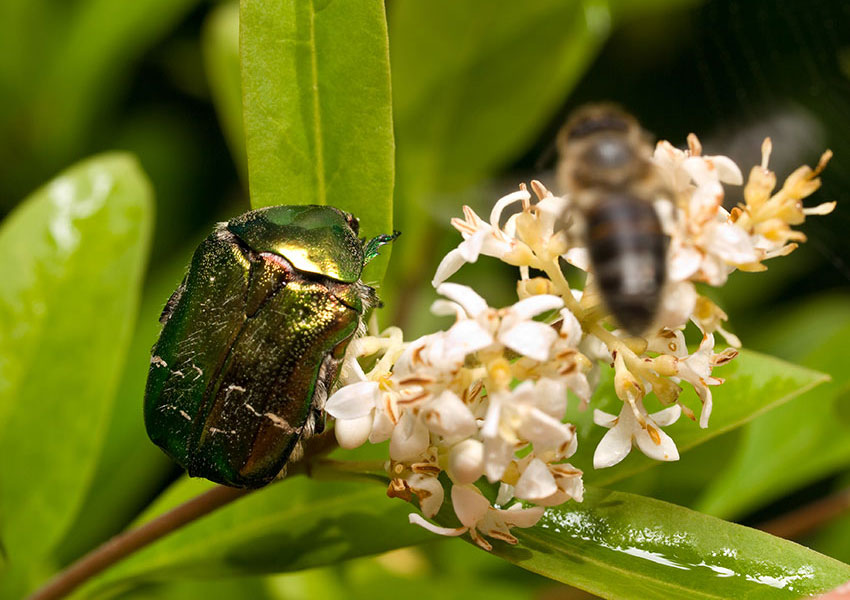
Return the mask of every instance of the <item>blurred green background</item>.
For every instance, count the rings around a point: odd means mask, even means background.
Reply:
[[[758,162],[761,140],[769,134],[775,143],[771,165],[781,179],[801,163],[813,164],[827,146],[836,153],[814,202],[839,201],[834,215],[806,222],[807,244],[758,275],[739,273],[716,296],[745,345],[832,374],[834,381],[686,455],[679,464],[664,465],[622,483],[623,487],[753,525],[846,486],[850,477],[850,381],[845,354],[850,333],[850,207],[850,4],[841,0],[650,0],[486,2],[387,0],[396,138],[395,226],[402,231],[383,287],[382,324],[400,324],[411,338],[445,324],[426,313],[435,295],[428,283],[440,258],[460,239],[447,222],[465,202],[484,215],[495,198],[533,177],[552,184],[552,142],[567,113],[584,102],[610,99],[623,105],[657,136],[682,146],[688,132],[697,132],[708,154],[728,154],[746,171]],[[5,0],[0,4],[0,215],[5,216],[28,194],[72,163],[103,150],[123,150],[136,154],[155,191],[156,217],[141,306],[101,461],[87,499],[51,560],[63,565],[131,522],[180,473],[144,436],[140,407],[150,348],[158,333],[158,313],[180,278],[193,248],[214,224],[249,209],[238,102],[237,5],[197,0],[75,1]],[[145,588],[126,597],[394,598],[402,585],[406,597],[465,597],[478,592],[506,598],[572,598],[584,596],[451,540],[295,575],[207,584],[186,582]],[[513,270],[492,260],[465,267],[464,280],[478,286],[493,306],[513,302]],[[850,517],[805,539],[814,549],[850,561]]]

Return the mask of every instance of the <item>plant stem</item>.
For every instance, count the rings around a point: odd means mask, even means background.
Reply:
[[[781,516],[765,522],[757,526],[761,530],[776,536],[788,539],[798,539],[818,529],[827,523],[850,510],[850,487],[820,499]]]
[[[219,485],[207,491],[138,527],[115,536],[79,559],[55,576],[30,596],[28,600],[55,600],[64,597],[86,581],[132,553],[178,529],[254,491],[253,489],[240,489]],[[310,472],[312,459],[327,453],[338,446],[331,430],[305,441],[305,451],[303,459],[289,465],[285,476]]]
[[[84,582],[130,554],[181,527],[245,495],[254,490],[232,488],[219,485],[139,527],[115,536],[87,554],[58,574],[30,596],[29,600],[52,600],[64,597]]]

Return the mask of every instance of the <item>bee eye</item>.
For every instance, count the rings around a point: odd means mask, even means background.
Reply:
[[[596,115],[580,120],[573,125],[568,133],[568,140],[574,140],[590,136],[597,133],[604,132],[626,132],[629,128],[629,124],[626,119],[616,114],[604,114],[602,115]]]

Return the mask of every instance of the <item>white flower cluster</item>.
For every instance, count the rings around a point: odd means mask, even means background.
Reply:
[[[531,182],[536,202],[524,186],[496,202],[487,222],[466,206],[463,219],[452,219],[464,240],[443,259],[432,282],[442,297],[431,306],[434,313],[456,317],[451,328],[405,343],[398,327],[351,342],[341,378],[343,386],[328,400],[325,411],[336,419],[336,439],[346,448],[389,440],[390,495],[411,500],[415,494],[424,517],[433,518],[444,504],[446,486],[451,486],[451,501],[461,528],[442,528],[414,514],[410,520],[444,536],[469,533],[480,546],[490,549],[489,537],[517,543],[509,528],[533,526],[547,507],[583,498],[582,472],[566,462],[578,449],[574,426],[564,422],[569,390],[584,408],[591,399],[601,365],[613,366],[615,395],[624,403],[617,416],[594,409],[593,422],[609,429],[594,451],[594,468],[615,466],[635,447],[655,460],[670,461],[680,458],[674,441],[662,430],[683,414],[695,420],[693,412],[678,400],[683,380],[695,389],[702,403],[699,425],[707,428],[712,406],[711,387],[723,383],[711,370],[738,355],[733,347],[715,353],[715,333],[721,334],[732,347],[741,343],[723,328],[724,311],[695,290],[694,282],[722,285],[733,270],[764,270],[763,260],[791,252],[804,237],[790,228],[810,214],[827,214],[833,203],[806,210],[801,201],[819,187],[818,175],[830,157],[827,152],[815,170],[801,166],[774,195],[775,175],[766,167],[771,143],[765,141],[762,164],[753,169],[744,191],[745,203],[729,212],[723,208],[723,184],[742,184],[740,169],[726,156],[702,156],[696,136],[689,137],[689,150],[678,150],[665,141],[657,145],[654,160],[674,196],[655,201],[665,232],[670,238],[667,286],[654,331],[637,339],[615,328],[589,275],[584,291],[570,289],[558,260],[588,270],[587,251],[569,218],[570,198],[554,196],[540,182]],[[508,308],[492,309],[473,289],[444,280],[483,254],[519,267],[518,302]],[[683,330],[690,320],[704,333],[698,348],[689,354]],[[498,495],[492,503],[475,484],[482,478],[498,486]],[[644,398],[652,392],[665,408],[650,414],[644,406]],[[519,202],[521,209],[501,223],[504,209]],[[374,361],[366,373],[358,359]],[[533,268],[545,276],[530,277]]]

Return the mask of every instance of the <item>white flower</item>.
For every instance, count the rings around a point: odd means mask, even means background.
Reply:
[[[509,220],[507,229],[515,232],[516,237],[529,246],[538,260],[545,261],[551,261],[568,252],[569,248],[567,228],[576,224],[565,220],[565,216],[570,214],[570,199],[553,195],[540,181],[534,180],[530,183],[538,199],[537,203],[533,205],[524,203],[522,212]]]
[[[573,500],[577,502],[582,502],[583,498],[584,488],[582,478],[582,471],[567,463],[562,464],[560,463],[548,466],[550,471],[554,477],[558,489],[555,493],[547,497],[538,499],[535,503],[541,506],[558,506],[569,500]]]
[[[672,356],[678,358],[683,358],[688,355],[688,351],[683,331],[679,329],[660,329],[655,335],[651,336],[647,339],[647,351],[664,355]]]
[[[447,297],[463,310],[467,318],[474,320],[481,329],[469,325],[470,335],[474,332],[483,338],[482,331],[492,335],[494,341],[520,354],[542,361],[548,359],[551,346],[559,335],[551,327],[531,319],[536,316],[549,311],[559,309],[563,306],[563,302],[559,297],[552,295],[537,295],[521,300],[509,308],[497,310],[488,307],[486,301],[470,287],[451,283],[443,283],[437,289],[438,293]]]
[[[660,429],[677,421],[681,413],[681,407],[677,404],[652,414],[648,414],[641,401],[636,400],[633,408],[629,402],[624,402],[618,417],[599,410],[594,410],[594,424],[610,428],[597,446],[593,460],[594,468],[599,469],[612,466],[622,461],[629,453],[634,443],[648,457],[662,461],[674,461],[679,459],[678,451],[673,440]],[[640,416],[640,420],[635,414],[636,410]]]
[[[370,438],[375,420],[375,413],[384,398],[378,382],[368,380],[356,360],[352,359],[348,366],[350,383],[342,387],[327,400],[324,411],[336,419],[335,428],[335,435],[341,447],[350,449],[358,447]]]
[[[760,257],[748,232],[738,226],[723,207],[724,192],[722,183],[740,185],[743,180],[740,170],[732,160],[724,156],[702,156],[699,141],[693,135],[689,139],[690,150],[686,151],[675,149],[668,143],[658,143],[654,158],[678,202],[678,210],[675,215],[664,218],[665,230],[671,237],[668,277],[674,282],[693,280],[704,281],[715,286],[724,284],[729,273],[737,267],[757,262]]]
[[[536,382],[525,381],[511,391],[500,391],[491,393],[489,407],[480,433],[484,441],[484,473],[492,483],[499,480],[514,456],[514,451],[529,442],[533,444],[536,453],[541,454],[547,450],[564,453],[574,441],[574,426],[561,422],[566,409],[566,387],[561,381],[545,379]]]
[[[666,141],[662,141],[657,144],[652,160],[659,166],[659,170],[675,197],[689,197],[695,188],[694,184],[712,186],[715,191],[714,182],[722,182],[740,186],[743,180],[742,174],[736,163],[726,156],[701,156],[701,146],[698,139],[692,134],[688,139],[689,149],[685,151],[676,148]]]
[[[617,417],[595,409],[593,422],[608,429],[594,452],[594,468],[606,468],[622,461],[634,445],[652,459],[670,461],[679,459],[676,443],[661,429],[694,412],[679,401],[682,380],[691,383],[703,404],[698,425],[707,427],[712,408],[711,386],[723,383],[712,375],[713,368],[736,357],[733,347],[714,355],[714,331],[734,346],[741,342],[723,327],[727,317],[720,307],[696,292],[695,281],[721,286],[733,270],[763,271],[761,260],[790,253],[806,236],[792,229],[809,215],[830,213],[835,203],[805,209],[801,201],[820,186],[818,176],[831,155],[827,151],[816,168],[800,167],[775,194],[776,177],[767,167],[770,143],[764,144],[762,165],[753,169],[744,191],[744,203],[728,212],[723,206],[725,184],[741,184],[741,170],[726,156],[703,156],[698,139],[691,134],[686,151],[661,141],[653,159],[672,193],[651,198],[669,239],[667,280],[653,331],[639,338],[611,328],[592,271],[585,276],[585,290],[575,289],[561,271],[563,260],[587,271],[589,265],[581,224],[569,197],[556,197],[539,182],[532,182],[536,203],[525,187],[496,201],[486,222],[465,206],[463,219],[452,220],[464,240],[442,260],[433,281],[441,297],[432,304],[433,313],[455,317],[452,327],[405,344],[398,328],[358,339],[351,343],[340,377],[343,387],[328,399],[326,411],[336,419],[336,436],[343,448],[389,439],[389,495],[410,501],[417,495],[423,516],[411,515],[409,520],[444,536],[468,533],[480,547],[492,549],[488,536],[516,544],[511,527],[532,527],[547,507],[583,498],[582,472],[565,461],[578,449],[574,426],[565,421],[568,390],[579,396],[581,410],[589,403],[600,369],[614,367],[614,392],[624,402]],[[493,308],[472,288],[444,281],[467,262],[475,262],[483,254],[519,267],[518,302],[506,308]],[[450,481],[452,502],[461,526],[447,529],[425,521],[438,513],[445,496],[442,483]],[[704,334],[698,350],[689,355],[683,330],[692,320]],[[483,476],[500,488],[493,506],[474,484]],[[649,414],[642,403],[650,392],[669,408]],[[505,219],[502,213],[517,203],[522,209]],[[365,374],[356,359],[375,366]],[[526,509],[515,498],[538,506]]]
[[[548,466],[540,459],[534,457],[525,468],[515,486],[514,493],[517,497],[528,500],[534,501],[551,496],[557,492],[557,485],[553,476],[550,472]]]
[[[450,478],[457,484],[471,484],[478,480],[483,473],[484,465],[484,448],[483,443],[475,439],[466,439],[452,447],[449,452],[447,471]]]
[[[433,287],[437,287],[466,263],[475,263],[481,254],[495,257],[509,264],[523,268],[539,267],[542,262],[555,260],[562,255],[570,262],[587,267],[586,254],[582,248],[572,250],[568,243],[568,227],[574,224],[564,221],[564,215],[569,214],[569,200],[559,196],[555,196],[538,181],[532,181],[531,185],[538,200],[536,204],[531,204],[531,196],[523,183],[520,190],[507,195],[496,202],[490,214],[489,222],[484,221],[468,206],[463,207],[464,219],[452,219],[452,225],[460,232],[464,239],[458,247],[447,254],[438,267],[432,282]],[[508,218],[502,227],[500,223],[503,211],[509,206],[518,202],[522,203],[522,211]]]
[[[404,344],[401,329],[390,327],[379,335],[362,337],[355,340],[349,345],[339,378],[343,384],[326,402],[325,411],[335,419],[335,435],[342,448],[355,448],[367,441],[377,443],[388,439],[399,418],[397,403],[399,392],[391,377],[390,368],[403,352]],[[356,359],[360,356],[371,356],[383,353],[367,376]]]
[[[533,259],[533,253],[527,245],[521,242],[500,226],[501,213],[508,206],[517,202],[528,204],[531,197],[527,190],[521,189],[502,198],[497,202],[491,212],[489,223],[484,221],[468,206],[463,206],[464,219],[452,219],[451,223],[461,234],[464,240],[457,248],[446,255],[439,265],[432,282],[433,287],[438,286],[452,275],[465,263],[475,263],[481,254],[498,258],[516,266],[529,264]]]
[[[698,350],[684,360],[680,360],[678,364],[678,376],[675,380],[683,379],[691,384],[697,393],[702,403],[702,410],[700,416],[700,428],[707,428],[709,419],[712,409],[712,395],[709,387],[723,383],[722,379],[711,376],[713,355],[714,339],[713,334],[705,334]]]
[[[544,513],[544,507],[522,508],[521,504],[516,504],[507,509],[497,509],[492,507],[489,502],[478,489],[471,485],[453,485],[451,493],[452,502],[456,515],[463,526],[456,528],[439,527],[425,520],[415,513],[409,515],[409,521],[437,534],[447,536],[458,536],[468,532],[477,545],[488,551],[492,550],[492,544],[482,536],[486,536],[501,540],[510,544],[516,544],[518,540],[510,532],[510,527],[530,527],[537,523]]]
[[[442,393],[424,404],[420,410],[421,417],[428,430],[448,440],[453,440],[465,438],[474,435],[478,430],[475,418],[469,409],[453,391],[445,389]]]
[[[430,440],[428,429],[421,420],[410,412],[404,412],[392,432],[390,439],[390,458],[396,461],[408,461],[413,460],[420,456],[428,449]]]
[[[335,418],[335,435],[341,447],[350,449],[360,446],[367,440],[372,443],[379,443],[389,438],[399,418],[397,406],[397,392],[391,389],[383,391],[379,383],[371,381],[364,381],[342,387],[329,398],[325,408],[326,412]],[[385,378],[384,383],[389,386],[390,380]]]
[[[442,505],[444,498],[444,491],[442,486],[437,477],[414,473],[406,479],[411,491],[418,496],[420,508],[425,516],[430,518],[436,515]]]
[[[522,473],[514,488],[513,493],[516,497],[533,502],[541,506],[554,506],[562,504],[568,500],[583,501],[583,492],[582,471],[567,463],[548,464],[536,457],[534,453],[521,460]]]

